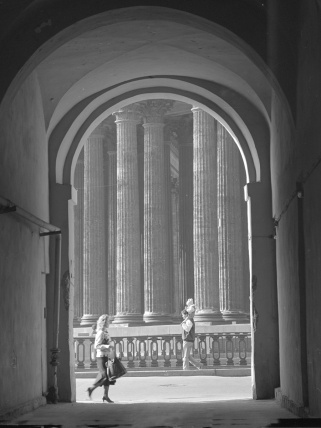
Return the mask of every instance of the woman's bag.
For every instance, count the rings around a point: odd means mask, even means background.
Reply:
[[[122,363],[119,358],[115,357],[113,359],[109,359],[107,363],[106,362],[107,368],[108,376],[110,380],[114,380],[121,377],[127,373],[126,369]]]

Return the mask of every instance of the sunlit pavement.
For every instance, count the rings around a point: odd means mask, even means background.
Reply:
[[[281,407],[273,400],[251,400],[251,377],[235,377],[231,378],[214,376],[126,377],[117,380],[116,385],[110,387],[110,397],[115,404],[107,404],[102,402],[103,388],[97,388],[92,395],[92,401],[88,397],[86,391],[94,379],[77,379],[77,402],[43,406],[31,413],[26,414],[10,422],[9,426],[17,424],[24,426],[33,425],[38,427],[42,425],[70,427],[106,427],[159,428],[191,428],[234,427],[257,427],[280,426],[270,424],[278,424],[280,419],[292,419],[294,423],[299,421],[294,415]]]
[[[218,400],[247,399],[251,398],[251,377],[231,378],[200,376],[180,376],[178,377],[153,377],[149,378],[141,377],[124,377],[116,381],[115,385],[110,387],[110,398],[116,403],[165,403],[180,402],[184,403],[189,402],[212,402]],[[77,379],[77,402],[88,402],[87,388],[92,385],[93,379]],[[103,388],[97,388],[92,395],[92,401],[95,403],[102,401],[103,392]]]

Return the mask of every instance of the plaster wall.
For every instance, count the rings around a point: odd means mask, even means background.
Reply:
[[[321,30],[320,24],[321,16],[321,1],[312,1],[305,5],[301,12],[302,28],[299,49],[298,96],[297,115],[298,142],[302,161],[302,180],[304,193],[303,204],[305,251],[306,285],[306,311],[307,323],[306,327],[307,345],[307,367],[308,375],[307,379],[309,396],[309,410],[311,415],[321,417],[321,335],[320,331],[321,319],[321,287],[320,283],[321,271],[321,202],[320,193],[321,171],[321,147],[320,143],[321,127],[320,117],[321,107],[321,78],[320,74],[321,64],[321,54],[320,50]]]
[[[297,206],[296,201],[293,201],[280,223],[277,233],[277,261],[278,267],[277,271],[278,289],[279,322],[280,370],[280,384],[282,392],[288,399],[294,402],[300,407],[303,405],[302,382],[301,373],[301,349],[300,326],[300,303],[297,254],[298,254],[297,220]]]
[[[306,257],[306,297],[307,329],[306,333],[307,339],[307,357],[308,379],[309,405],[310,415],[321,417],[321,336],[320,332],[321,320],[321,287],[320,283],[321,273],[321,227],[320,223],[321,215],[320,190],[321,174],[320,167],[318,168],[304,188],[305,193],[304,202]]]
[[[321,315],[321,289],[320,285],[321,265],[321,250],[320,246],[321,224],[320,181],[321,177],[320,162],[321,158],[320,143],[321,124],[320,120],[321,102],[320,98],[321,84],[320,72],[321,64],[320,42],[321,34],[320,22],[321,5],[319,1],[303,2],[299,15],[300,19],[296,26],[299,36],[297,70],[297,85],[295,97],[297,104],[290,107],[296,111],[295,132],[286,122],[287,111],[281,109],[275,97],[272,104],[271,160],[273,199],[273,214],[279,221],[277,232],[277,267],[280,349],[280,367],[281,391],[291,407],[299,412],[306,411],[313,416],[321,416],[321,337],[320,333]],[[296,188],[297,181],[303,188],[303,199],[298,199]],[[300,203],[303,207],[300,214]]]
[[[46,323],[44,309],[46,286],[46,275],[48,271],[47,254],[47,241],[39,236],[39,231],[14,213],[0,215],[0,281],[1,295],[0,312],[1,336],[2,350],[0,354],[0,415],[18,410],[25,411],[45,402],[43,395],[47,386]],[[21,207],[44,220],[48,220],[48,170],[47,147],[41,98],[36,76],[32,74],[21,87],[12,103],[0,118],[0,127],[2,135],[0,142],[0,195],[10,200]]]
[[[274,95],[272,104],[271,129],[271,171],[273,207],[272,216],[279,222],[276,231],[276,255],[279,325],[280,384],[282,395],[294,403],[297,408],[303,407],[303,388],[301,372],[301,361],[302,355],[300,322],[300,298],[299,277],[297,200],[296,185],[298,173],[298,154],[293,123],[287,110],[282,107],[280,99]]]

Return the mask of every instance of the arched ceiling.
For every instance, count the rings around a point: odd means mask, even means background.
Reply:
[[[94,22],[95,18],[90,18],[87,26],[82,24],[82,31],[76,30],[77,34],[49,55],[37,68],[43,100],[45,118],[49,134],[72,107],[91,95],[131,80],[157,76],[180,76],[193,77],[216,83],[231,89],[245,98],[269,121],[271,88],[268,74],[257,54],[229,31],[215,24],[189,14],[164,8],[139,8],[131,8],[130,15],[127,9],[121,10],[114,16],[106,15],[105,23],[101,16],[97,18],[97,28]]]

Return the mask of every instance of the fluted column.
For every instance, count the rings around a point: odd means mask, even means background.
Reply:
[[[183,115],[177,124],[177,131],[179,140],[179,174],[180,190],[179,194],[180,216],[180,257],[183,273],[182,277],[184,290],[184,295],[182,303],[183,308],[188,298],[194,298],[194,266],[193,243],[193,119],[192,115]]]
[[[194,157],[193,164],[194,180],[193,184],[194,206],[193,232],[194,238],[194,265],[195,299],[197,310],[195,317],[195,321],[208,323],[221,323],[222,319],[220,311],[219,290],[219,281],[217,215],[217,152],[216,127],[213,117],[199,108],[193,108],[193,151]]]
[[[106,262],[106,244],[105,221],[105,195],[103,165],[103,147],[105,135],[104,125],[99,125],[90,136],[84,146],[84,228],[85,232],[84,243],[84,294],[83,298],[84,308],[84,314],[81,321],[81,325],[92,325],[100,315],[107,312]]]
[[[137,153],[137,125],[139,118],[133,106],[129,106],[115,113],[117,129],[117,272],[116,276],[117,280],[117,313],[113,322],[119,324],[131,324],[142,323],[140,265],[140,234],[139,211],[138,176]]]
[[[108,313],[112,318],[116,313],[116,292],[117,288],[116,275],[116,261],[117,257],[116,253],[117,243],[116,245],[117,229],[117,171],[116,134],[116,126],[109,126],[108,141],[106,149],[106,163],[107,167],[106,174],[106,181],[107,185],[106,189],[107,201],[107,219],[106,217],[107,225],[107,281],[108,303]]]
[[[168,255],[169,249],[168,226],[168,218],[166,204],[165,179],[164,168],[164,153],[163,116],[166,110],[172,106],[172,102],[161,100],[153,100],[140,103],[140,107],[144,118],[144,228],[144,291],[145,307],[144,320],[148,323],[162,323],[171,322],[171,318],[170,314],[171,308],[169,282],[169,262]]]
[[[84,150],[82,149],[79,155],[75,170],[74,186],[77,191],[77,204],[74,208],[74,217],[75,221],[74,230],[75,235],[74,238],[75,246],[74,289],[74,325],[78,324],[83,314],[83,260],[84,224]]]
[[[165,126],[164,131],[164,162],[165,184],[165,203],[167,212],[168,220],[169,239],[168,239],[169,281],[169,292],[171,305],[170,312],[172,315],[175,311],[175,286],[177,286],[174,281],[174,261],[173,244],[174,246],[172,231],[173,233],[173,223],[172,190],[172,173],[176,173],[177,176],[177,171],[173,172],[176,166],[172,165],[174,155],[177,160],[177,154],[175,151],[174,140],[170,131]]]
[[[179,212],[179,184],[177,178],[172,178],[171,187],[171,198],[172,220],[172,234],[173,256],[173,282],[174,286],[173,293],[173,315],[177,320],[181,321],[181,311],[185,304],[186,298],[185,300],[184,285],[181,279],[180,272],[180,248],[179,235],[180,231]]]
[[[138,171],[138,176],[139,198],[140,236],[140,263],[141,285],[141,302],[142,312],[144,312],[144,129],[141,123],[137,127],[137,141]]]
[[[240,153],[233,139],[226,129],[219,123],[217,123],[218,157],[218,212],[219,226],[218,230],[219,252],[219,256],[220,306],[223,318],[226,322],[248,322],[245,312],[244,291],[243,278],[244,280],[244,258],[243,249],[242,228],[247,226],[242,224],[241,206],[244,200],[241,194],[240,171]]]

